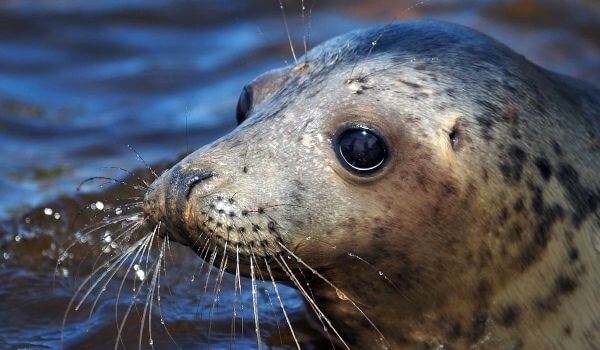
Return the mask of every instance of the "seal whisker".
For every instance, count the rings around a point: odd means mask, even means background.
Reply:
[[[142,186],[130,184],[122,180],[104,176],[93,176],[95,177],[90,177],[80,182],[76,188],[76,191],[79,192],[83,186],[84,185],[90,182],[98,180],[105,180],[106,182],[102,184],[99,185],[99,187],[103,187],[105,185],[109,183],[114,183],[122,185],[138,191],[144,191],[147,189]]]
[[[315,313],[326,322],[330,329],[335,333],[338,338],[342,343],[347,350],[351,350],[349,346],[341,336],[331,322],[325,315],[318,306],[314,299],[310,297],[302,285],[297,279],[294,275],[292,270],[285,261],[284,257],[280,255],[275,257],[275,259],[291,280],[296,286],[307,301]]]
[[[114,350],[117,350],[119,342],[122,342],[121,334],[122,334],[124,327],[130,313],[133,308],[137,303],[138,296],[140,295],[147,280],[146,278],[140,278],[141,282],[139,286],[134,285],[134,294],[132,297],[128,307],[118,327],[117,338],[114,345]],[[158,224],[157,228],[149,235],[147,240],[144,244],[140,256],[139,254],[138,266],[144,259],[144,255],[146,250],[150,250],[150,247],[158,229]],[[123,284],[125,278],[130,270],[128,270],[122,282]],[[148,269],[144,270],[150,272]]]
[[[114,212],[107,214],[108,208],[100,211],[96,214],[91,217],[89,221],[92,221],[100,215],[105,215],[99,222],[87,224],[82,228],[79,231],[80,234],[86,234],[93,231],[93,230],[98,229],[97,226],[106,226],[128,219],[132,221],[141,218],[142,211],[131,213],[127,213],[123,212],[123,209],[127,210],[141,206],[142,202],[134,202],[129,204],[122,206],[117,207]],[[92,207],[90,206],[92,205],[84,207],[87,208]]]
[[[133,252],[128,253],[130,254],[121,254],[123,261],[117,266],[113,266],[107,269],[104,273],[109,273],[112,268],[113,272],[106,280],[95,299],[90,310],[89,315],[90,320],[92,315],[99,300],[101,296],[110,282],[126,261],[127,259]],[[97,282],[100,282],[104,276],[101,276]],[[96,287],[94,286],[90,287],[90,292]]]
[[[63,348],[64,340],[64,330],[69,313],[82,290],[92,279],[97,273],[106,267],[111,265],[108,262],[92,271],[84,280],[77,289],[74,294],[71,298],[67,306],[65,313],[63,317],[61,329],[61,348]],[[139,240],[133,245],[123,254],[112,259],[116,260],[113,264],[117,263],[122,259],[126,259],[130,252],[132,252],[142,246],[147,239],[146,237]],[[82,304],[80,302],[78,305]]]
[[[117,298],[115,302],[115,322],[118,330],[119,326],[119,301],[121,297],[121,293],[125,284],[127,277],[132,269],[136,270],[136,274],[139,270],[139,266],[143,258],[145,249],[150,247],[150,242],[152,241],[153,237],[160,229],[161,222],[159,222],[150,233],[146,235],[147,241],[142,245],[129,264],[121,280],[117,294]],[[125,347],[125,345],[117,334],[117,341],[121,342]],[[133,290],[135,293],[135,284],[136,280],[134,280],[134,285]],[[144,280],[141,281],[144,282]]]
[[[282,300],[279,291],[269,264],[266,258],[264,258],[264,262],[269,274],[272,285],[280,305],[282,311],[287,323],[289,329],[292,335],[294,341],[298,350],[300,350],[300,346],[292,325],[290,321]]]
[[[119,170],[126,173],[128,175],[137,179],[141,182],[142,182],[146,190],[147,189],[151,186],[148,183],[137,175],[136,175],[130,171],[121,167],[115,166],[106,166],[101,168],[102,169],[108,169]]]
[[[173,263],[173,255],[171,249],[171,244],[170,240],[165,237],[163,240],[165,241],[166,249],[165,255],[164,253],[163,256],[163,264],[162,262],[163,273],[166,277],[167,273],[167,257],[171,258]],[[172,297],[173,293],[169,285],[167,283],[166,287],[168,292]],[[160,276],[159,278],[159,288],[160,286]],[[162,224],[162,221],[158,223]]]
[[[260,268],[260,264],[258,264],[258,260],[252,246],[248,244],[248,243],[243,232],[238,230],[241,238],[244,242],[249,248],[251,254],[257,262],[256,264],[257,270],[257,274],[261,281],[267,281],[264,277]],[[269,291],[265,287],[264,290],[267,296],[268,301],[270,305],[270,310],[272,315],[276,322],[276,326],[281,340],[281,333],[280,326],[279,322],[276,317],[274,317],[275,312],[275,308]],[[237,228],[237,225],[233,224],[233,226]],[[264,253],[267,254],[266,250]],[[260,230],[257,231],[260,232]]]
[[[303,31],[303,40],[305,64],[307,63],[307,54],[308,50],[307,39],[307,33],[305,19],[305,15],[306,9],[304,0],[301,0],[301,19]]]
[[[314,300],[316,300],[311,286],[301,268],[297,268],[298,271],[302,277],[305,283],[307,289],[308,288],[310,292],[310,297]],[[329,331],[325,325],[324,321],[318,314],[318,319],[327,335],[327,337],[330,342],[333,349],[335,348],[333,341],[330,334],[329,335]]]
[[[113,224],[129,219],[131,217],[128,215],[118,215],[120,216],[113,217],[107,216],[97,223],[84,226],[79,232],[82,234],[87,234]]]
[[[230,349],[235,342],[236,322],[237,315],[236,310],[238,287],[239,289],[238,283],[239,273],[240,275],[239,266],[239,246],[240,245],[236,244],[236,258],[235,262],[236,264],[234,280],[233,300],[232,307],[232,318],[230,326]],[[240,296],[242,295],[240,290]]]
[[[148,315],[148,327],[149,345],[154,348],[153,344],[152,327],[152,309],[155,291],[158,277],[160,273],[160,268],[164,253],[165,244],[163,239],[163,244],[159,251],[159,255],[153,268],[152,277],[149,288],[147,294],[141,319],[141,324],[139,333],[138,344],[138,349],[141,350],[142,346],[142,342],[144,326],[146,315]]]
[[[275,309],[270,293],[267,288],[263,287],[263,291],[264,291],[267,297],[268,302],[270,306],[270,310],[272,318],[275,320],[276,324],[277,331],[280,339],[280,343],[283,344],[283,343],[279,321],[275,316]],[[253,249],[250,245],[250,249],[256,263],[257,273],[257,275],[261,281],[265,281],[265,279],[262,274],[260,267],[259,261],[258,260],[253,252]]]
[[[210,309],[209,314],[208,339],[210,339],[211,332],[212,328],[212,318],[213,312],[215,307],[218,302],[221,284],[228,258],[226,251],[227,249],[227,241],[226,241],[223,248],[223,253],[217,274],[215,277],[215,285],[213,289],[213,298]]]
[[[59,256],[56,263],[55,268],[54,279],[58,274],[58,268],[62,263],[68,256],[71,249],[81,242],[77,241],[79,240],[75,240],[69,244]],[[100,228],[108,226],[112,224],[117,223],[126,219],[127,218],[115,218],[112,222],[108,223],[102,223]],[[97,229],[88,230],[84,229],[85,230],[79,233],[82,235],[86,235],[92,232]],[[88,256],[91,252],[85,255]],[[82,258],[85,259],[85,256]],[[52,282],[55,283],[55,281]]]
[[[204,266],[207,261],[207,258],[211,252],[212,247],[214,246],[210,245],[209,244],[204,254],[205,255],[200,257],[202,261],[198,270],[198,275],[200,276],[202,275],[202,271]],[[202,293],[199,298],[195,313],[196,318],[197,317],[201,317],[201,313],[200,310],[202,306],[203,296],[204,298],[204,293]],[[211,269],[211,265],[207,265],[207,269],[209,270]],[[192,275],[192,283],[195,278],[195,275]],[[214,245],[215,250],[216,249],[216,245]],[[206,280],[205,283],[209,283]],[[208,242],[212,243],[210,240]],[[207,271],[208,275],[209,271]],[[208,276],[205,277],[208,278]]]
[[[139,222],[133,222],[119,228],[113,233],[108,234],[105,232],[99,241],[92,244],[92,248],[100,248],[106,243],[109,244],[100,250],[103,251],[111,246],[111,244],[122,244],[121,240],[128,242],[133,232],[145,222],[145,219]],[[82,239],[87,241],[86,237],[94,232],[115,224],[126,221],[132,217],[130,216],[119,216],[112,218],[105,218],[99,223],[93,225],[89,225],[77,233]],[[79,238],[71,243],[69,245],[61,254],[57,260],[55,271],[57,270],[60,265],[68,256],[70,250],[79,243]],[[95,260],[94,264],[91,266],[93,271],[103,255],[98,255]],[[93,253],[94,249],[92,249],[81,258],[84,260]],[[114,234],[117,237],[113,238]]]
[[[288,39],[292,55],[294,59],[295,64],[297,64],[298,63],[297,58],[292,40],[289,29],[287,18],[282,0],[279,0],[279,5],[283,20]]]
[[[160,322],[164,329],[167,335],[171,341],[178,349],[182,349],[179,345],[175,340],[168,328],[165,321],[162,309],[161,298],[160,289],[161,291],[160,274],[158,278],[157,301],[157,305],[159,310]],[[163,269],[165,276],[166,274],[166,259],[163,263]],[[166,239],[164,240],[163,241],[163,249],[164,251],[164,246],[169,244],[167,239]],[[164,257],[164,252],[163,255]]]
[[[239,246],[236,245],[236,279],[241,300],[240,304],[241,312],[241,317],[240,332],[243,337],[244,315],[244,304],[243,299],[241,279],[241,275],[239,265]]]
[[[379,334],[382,340],[385,339],[380,331],[366,315],[358,305],[355,301],[349,300],[353,305],[361,314],[371,325]],[[303,261],[280,242],[277,243],[284,248],[288,252],[295,257],[295,258],[319,277],[322,279],[325,278],[317,272]],[[299,270],[309,290],[311,295],[306,294],[305,297],[314,300],[314,295],[312,295],[312,289],[305,276],[301,269]],[[363,263],[367,264],[371,268],[376,271],[377,271],[374,266],[359,256],[353,253],[347,252],[348,255],[356,258]],[[378,275],[384,276],[384,277],[394,288],[398,289],[388,277],[384,275],[381,271],[378,271]],[[262,230],[256,230],[259,235],[262,233]],[[271,216],[267,214],[267,215],[271,220],[275,220]],[[321,322],[322,323],[319,313],[317,313]],[[327,331],[327,326],[323,328]],[[340,290],[336,287],[333,287],[337,290]],[[329,284],[332,282],[325,281]],[[251,252],[253,247],[250,247]],[[316,240],[321,241],[320,238]],[[247,217],[247,220],[251,221]],[[293,274],[291,270],[289,271]]]
[[[307,268],[314,274],[330,286],[336,290],[341,290],[316,270],[311,267],[307,264],[284,245],[280,243],[278,244],[286,251],[297,259],[297,261]],[[384,336],[378,328],[358,305],[352,299],[348,298],[348,301],[352,304],[355,309],[359,311],[359,312],[370,325],[379,335],[382,342],[387,343]],[[343,294],[347,296],[346,292]]]
[[[113,233],[117,235],[113,240],[112,233],[109,237],[111,242],[120,243],[121,240],[128,241],[132,233],[145,223],[145,219],[140,222],[133,222],[118,229]],[[114,224],[125,221],[126,218],[115,218],[108,222],[103,224],[96,227],[90,227],[88,230],[80,231],[80,235],[87,235],[93,233],[93,232]],[[57,266],[65,259],[68,254],[69,250],[75,246],[80,241],[74,241],[64,251],[59,258],[57,262]],[[97,242],[92,245],[92,249],[98,247],[106,241],[106,236],[104,236],[105,240]],[[95,270],[96,266],[102,257],[102,255],[99,255],[92,266],[92,271]],[[92,253],[92,250],[85,255],[82,259],[84,259]]]
[[[122,254],[116,256],[113,262],[108,265],[108,261],[104,264],[96,269],[98,272],[106,267],[106,269],[91,286],[87,291],[82,297],[79,303],[76,305],[75,310],[77,311],[81,306],[85,300],[89,295],[102,281],[110,272],[113,272],[104,285],[104,287],[109,283],[111,278],[115,275],[118,270],[127,259],[134,251],[130,249]],[[95,301],[90,312],[90,317],[96,303]],[[96,300],[96,302],[102,293],[102,290]]]
[[[210,237],[206,237],[206,239],[204,245],[201,249],[200,251],[196,251],[196,254],[201,258],[201,262],[199,262],[197,267],[194,270],[191,277],[190,282],[194,282],[196,278],[196,274],[201,272],[201,268],[203,265],[205,260],[204,259],[203,254],[207,251],[206,248],[209,245],[210,241]]]
[[[238,230],[240,237],[249,248],[251,255],[256,262],[257,271],[258,277],[263,281],[267,281],[262,274],[258,260],[251,245],[246,241],[245,234],[241,231]],[[275,320],[278,333],[281,343],[283,343],[282,338],[280,325],[278,319],[274,317],[275,313],[275,308],[270,294],[268,290],[264,288],[270,307],[271,314]],[[237,225],[233,225],[237,228]]]
[[[210,261],[208,264],[207,276],[206,277],[204,286],[202,294],[200,301],[200,305],[201,305],[203,301],[206,294],[212,270],[217,254],[217,248],[216,244],[212,254],[211,255]],[[203,317],[202,315],[201,313],[201,317]]]
[[[250,259],[250,273],[252,285],[252,296],[254,316],[255,327],[255,331],[257,340],[258,348],[260,350],[262,349],[262,341],[260,329],[259,314],[258,304],[258,300],[256,288],[256,280],[254,268],[253,256],[251,254]]]
[[[127,146],[131,151],[135,153],[136,157],[141,161],[148,170],[154,175],[155,179],[158,179],[159,176],[156,173],[149,165],[134,148],[129,144]]]
[[[387,275],[380,270],[376,269],[375,266],[370,263],[358,255],[348,251],[341,249],[343,251],[349,256],[358,260],[362,263],[366,264],[369,268],[376,272],[378,276],[383,277],[385,281],[389,283],[391,286],[397,290],[400,290]],[[329,246],[333,249],[337,249],[337,247],[319,238],[317,238],[314,240]],[[299,270],[308,286],[308,282],[301,269]],[[302,233],[306,239],[311,239],[311,236]],[[264,233],[261,229],[255,231],[260,235]],[[266,214],[272,221],[276,220],[268,214]],[[312,296],[312,288],[309,287],[311,294]],[[283,246],[282,242],[278,242],[278,244]],[[252,223],[252,221],[248,218],[246,219]],[[267,206],[266,208],[273,207],[271,206]],[[292,255],[297,257],[293,252]],[[356,304],[355,307],[359,307]],[[403,297],[405,297],[403,293]]]
[[[73,218],[71,228],[74,229],[78,219],[86,210],[91,208],[91,203],[82,207]],[[137,201],[133,202],[123,204],[125,205],[129,205],[134,203],[138,203],[142,204],[143,202],[138,200],[143,198],[139,196],[131,196],[133,197],[115,198],[116,201],[135,200]],[[97,214],[93,215],[89,218],[86,218],[86,220],[91,221],[97,218],[101,214],[105,214],[107,213],[103,210]],[[115,209],[115,213],[117,217],[122,216],[118,212],[117,208],[121,208],[121,205]],[[110,215],[106,215],[106,217],[113,217]],[[85,224],[84,228],[88,226]],[[129,207],[125,209],[130,209]]]
[[[317,212],[305,206],[295,204],[283,203],[279,203],[277,204],[269,205],[264,207],[264,209],[268,209],[285,206],[287,207],[300,208],[304,209],[313,213],[317,213]]]
[[[383,36],[391,27],[395,23],[401,18],[399,17],[405,14],[405,13],[414,9],[417,7],[421,6],[430,1],[431,0],[422,0],[406,8],[395,18],[384,26],[379,35],[372,41],[368,51],[366,55],[365,61],[368,61],[375,47]],[[357,60],[351,70],[350,75],[348,80],[353,80],[353,74],[359,62],[358,60]],[[358,80],[362,79],[362,73],[365,67],[363,67],[358,75]]]
[[[115,303],[115,321],[117,328],[119,327],[118,316],[118,309],[121,293],[127,277],[134,266],[138,258],[143,251],[146,244],[142,244],[126,269],[118,289],[117,296]],[[148,242],[151,238],[152,234],[158,230],[158,224],[154,230],[149,233],[145,238]],[[118,334],[116,340],[122,342],[122,338],[121,340]],[[125,344],[122,345],[125,346]]]
[[[358,255],[325,241],[318,237],[314,237],[314,240],[324,244],[335,250],[339,249],[347,254],[348,256],[358,260],[362,263],[366,265],[376,273],[380,277],[381,277],[395,289],[400,290],[396,284],[382,271],[377,269],[374,265]],[[301,232],[300,234],[304,236],[308,240],[313,239],[313,237]],[[273,219],[268,213],[267,215],[270,219],[274,221],[274,217]],[[311,209],[305,208],[309,211],[313,211]],[[284,204],[278,204],[281,205],[286,205]]]

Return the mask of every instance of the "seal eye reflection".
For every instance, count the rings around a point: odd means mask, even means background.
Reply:
[[[252,87],[246,84],[243,89],[241,94],[239,98],[236,110],[236,120],[239,126],[242,122],[246,119],[249,112],[252,107],[253,98],[253,94]]]
[[[360,175],[366,175],[371,174],[380,169],[384,164],[387,157],[387,148],[383,139],[373,131],[363,127],[355,127],[344,131],[339,135],[336,144],[336,153],[341,163],[349,170]]]

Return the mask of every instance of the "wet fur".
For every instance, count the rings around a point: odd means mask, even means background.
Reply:
[[[265,74],[253,82],[255,101],[250,118],[229,135],[191,154],[153,183],[146,197],[146,212],[168,228],[168,236],[201,252],[206,236],[232,259],[241,254],[243,269],[248,274],[248,260],[268,261],[278,279],[287,280],[289,270],[278,260],[294,253],[311,284],[310,294],[349,347],[368,349],[388,346],[394,349],[432,347],[498,349],[595,349],[600,343],[599,253],[592,245],[598,241],[600,188],[599,173],[600,92],[594,86],[546,71],[486,36],[463,27],[432,21],[413,21],[358,31],[328,41],[305,54],[306,63]],[[332,148],[332,135],[345,122],[367,123],[383,132],[390,147],[390,162],[384,171],[368,181],[347,173],[338,163]],[[211,179],[196,186],[185,201],[181,195],[187,179],[201,172],[215,174]],[[319,278],[307,270],[308,266],[323,275]]]

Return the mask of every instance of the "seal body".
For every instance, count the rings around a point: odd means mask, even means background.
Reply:
[[[520,349],[597,349],[600,345],[600,180],[599,171],[600,91],[594,86],[544,70],[485,35],[460,26],[432,21],[409,21],[353,32],[333,39],[309,51],[299,65],[266,73],[250,84],[251,92],[244,95],[241,125],[225,137],[194,152],[158,178],[146,195],[146,212],[156,222],[164,223],[168,237],[199,250],[205,238],[242,260],[270,264],[278,279],[287,280],[289,270],[304,269],[316,304],[349,347],[365,349],[385,348]],[[340,158],[338,136],[350,126],[366,127],[385,144],[385,164],[367,175],[349,171]],[[287,271],[279,259],[291,254],[301,262]]]

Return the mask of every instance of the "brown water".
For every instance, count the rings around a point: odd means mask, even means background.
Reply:
[[[114,213],[124,202],[116,199],[130,197],[136,192],[125,186],[98,186],[99,182],[86,184],[79,193],[75,190],[80,181],[91,176],[125,177],[122,171],[106,167],[138,168],[140,176],[150,180],[151,176],[127,145],[132,145],[157,171],[188,151],[193,150],[233,129],[235,104],[242,85],[267,69],[282,66],[292,60],[277,1],[55,0],[5,0],[0,3],[0,220],[0,332],[0,348],[60,348],[62,318],[72,295],[100,257],[101,261],[124,247],[105,241],[106,229],[114,233],[119,227],[111,226],[84,235],[81,228]],[[353,29],[384,22],[394,18],[437,18],[468,25],[495,37],[542,66],[600,84],[600,6],[594,1],[550,1],[536,0],[490,1],[430,1],[410,9],[412,1],[313,1],[305,1],[312,12],[305,20],[312,44]],[[238,318],[244,317],[244,331],[230,335],[234,280],[225,275],[217,307],[208,318],[213,299],[211,282],[203,299],[204,278],[197,273],[200,259],[186,249],[172,245],[166,273],[161,278],[162,308],[153,310],[154,348],[229,348],[232,343],[239,349],[256,348],[249,282],[243,281],[244,310],[238,308]],[[120,320],[130,304],[140,277],[120,271],[106,287],[91,316],[89,311],[99,290],[92,293],[80,310],[71,312],[64,328],[65,349],[104,349],[113,347],[116,337],[115,304]],[[305,348],[331,347],[319,330],[311,326],[303,300],[292,288],[279,287],[295,330]],[[261,328],[264,342],[272,348],[293,348],[294,344],[281,313],[272,311],[268,299],[272,292],[261,292]],[[139,307],[134,308],[122,334],[122,346],[137,349],[144,299],[139,297]],[[293,38],[299,51],[303,31],[299,1],[285,1]],[[55,271],[57,259],[74,238],[80,241]],[[176,343],[171,341],[160,321],[162,317]],[[150,348],[147,331],[142,338],[142,348]],[[89,208],[95,202],[102,202],[103,210]],[[140,181],[130,175],[128,182]]]

